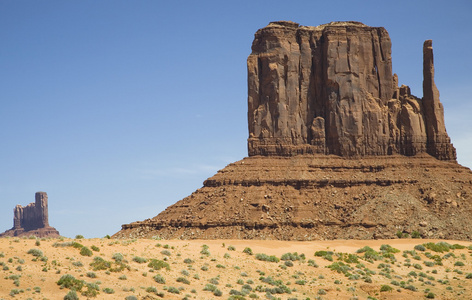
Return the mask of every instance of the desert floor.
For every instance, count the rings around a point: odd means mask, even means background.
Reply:
[[[99,239],[39,239],[32,238],[0,238],[0,299],[62,299],[75,288],[78,299],[305,299],[472,299],[472,242],[416,239],[312,241],[308,242],[241,240],[162,240],[145,239],[131,240]],[[437,242],[446,242],[441,253],[420,245],[432,243],[437,246]],[[373,249],[366,252],[357,251],[367,245]],[[63,286],[57,284],[62,277]]]

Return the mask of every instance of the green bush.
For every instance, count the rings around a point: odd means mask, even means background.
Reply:
[[[167,290],[168,292],[176,294],[180,294],[180,290],[177,288],[170,286],[172,287],[168,287]]]
[[[393,288],[391,286],[387,285],[382,285],[380,289],[380,292],[388,292],[393,290]]]
[[[418,244],[420,245],[416,245],[414,248],[415,250],[422,251],[426,251],[426,249],[424,245]]]
[[[75,239],[84,239],[84,236],[82,235],[77,235],[76,234]]]
[[[175,280],[178,282],[186,284],[190,284],[190,281],[187,279],[183,277],[179,277]]]
[[[163,268],[170,270],[170,268],[169,264],[161,260],[153,259],[152,258],[148,265],[148,267],[153,268],[155,270],[159,270]]]
[[[87,283],[86,286],[87,289],[83,292],[82,291],[82,295],[88,297],[86,298],[95,297],[99,294],[100,289],[98,285],[99,284],[93,283]]]
[[[87,277],[92,278],[96,278],[97,277],[96,273],[92,272],[87,272],[86,275]]]
[[[101,270],[106,270],[111,267],[111,262],[107,261],[106,261],[102,258],[97,256],[97,258],[96,256],[91,264],[90,262],[90,265],[93,269],[94,271]]]
[[[243,253],[245,253],[249,255],[253,255],[252,249],[248,247],[246,247],[243,251]]]
[[[27,251],[27,254],[30,254],[36,257],[41,257],[43,256],[43,252],[41,250],[37,249],[31,249]]]
[[[144,263],[146,263],[148,260],[145,258],[135,256],[133,257],[133,261],[134,261],[141,264]]]
[[[286,253],[281,256],[281,260],[288,261],[288,260],[292,261],[303,260],[305,259],[305,255],[304,254],[298,255],[298,253],[296,252],[292,253]]]
[[[464,266],[465,264],[461,261],[456,261],[454,264],[454,266]]]
[[[87,256],[91,257],[93,254],[92,250],[90,250],[87,246],[86,248],[85,246],[81,248],[80,253],[83,256]]]
[[[120,253],[115,253],[112,255],[112,259],[116,261],[117,262],[122,262],[124,260],[124,256]]]
[[[164,277],[158,274],[152,278],[158,283],[161,284],[165,284],[165,282],[166,282]]]
[[[113,294],[116,292],[111,288],[107,288],[109,287],[105,288],[102,290],[102,291],[107,294]]]
[[[262,261],[265,261],[278,263],[280,261],[277,257],[273,255],[269,256],[265,254],[264,254],[259,253],[255,255],[255,258]]]
[[[73,289],[77,291],[80,291],[84,285],[85,284],[83,280],[76,279],[75,277],[69,274],[66,274],[61,277],[57,283],[57,285],[61,286],[63,288]]]
[[[100,251],[99,247],[92,245],[91,248],[93,251],[98,252]]]
[[[229,250],[227,251],[234,251],[237,249],[235,247],[230,245],[227,249]]]
[[[70,291],[65,295],[63,299],[66,300],[78,300],[79,298],[75,290],[72,290]]]
[[[394,248],[391,246],[387,244],[382,244],[384,245],[381,245],[380,249],[382,252],[391,253],[398,253],[401,251],[398,249]]]
[[[426,296],[426,298],[430,299],[434,299],[435,298],[435,294],[431,292],[429,292]]]

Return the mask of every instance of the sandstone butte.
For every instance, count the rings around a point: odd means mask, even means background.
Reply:
[[[413,234],[427,238],[472,239],[472,171],[456,163],[456,153],[445,128],[443,109],[435,83],[432,40],[425,41],[423,48],[423,98],[414,97],[406,85],[398,86],[398,76],[392,73],[391,42],[388,32],[383,27],[370,27],[358,22],[335,22],[315,27],[302,26],[290,21],[273,22],[256,32],[248,60],[248,157],[230,164],[203,183],[203,187],[163,211],[154,218],[122,225],[122,229],[113,236],[121,238],[158,236],[165,239],[276,239],[285,240],[374,239],[395,238],[400,235]]]
[[[57,230],[49,225],[48,214],[48,197],[46,192],[37,192],[35,195],[35,202],[31,203],[24,207],[18,204],[14,209],[13,228],[2,233],[0,237],[13,236],[23,237],[25,236],[48,237],[59,237],[60,235]]]

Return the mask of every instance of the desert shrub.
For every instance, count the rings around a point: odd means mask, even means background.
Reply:
[[[465,277],[467,279],[472,279],[472,273],[468,273]]]
[[[27,252],[27,254],[30,254],[36,257],[41,257],[43,256],[43,252],[41,251],[42,250],[36,249],[32,248],[34,249],[29,249]]]
[[[218,264],[215,266],[218,268],[222,268],[222,269],[226,268],[224,265]]]
[[[92,245],[91,248],[93,251],[98,252],[100,251],[99,247]]]
[[[422,270],[422,266],[418,264],[413,264],[413,266],[415,269]]]
[[[416,238],[421,238],[421,234],[417,231],[414,231],[411,233],[411,237],[415,239]]]
[[[211,284],[206,284],[204,288],[203,287],[203,291],[209,291],[213,292],[218,288],[215,285]]]
[[[321,295],[326,295],[327,292],[323,289],[319,289],[321,290],[318,290],[318,294]]]
[[[102,291],[107,294],[113,294],[116,292],[111,288],[107,288],[109,287],[105,288],[102,290]]]
[[[132,260],[138,263],[143,264],[141,263],[146,263],[148,260],[145,258],[140,257],[136,256],[134,256]]]
[[[209,266],[203,265],[201,268],[202,271],[208,271],[209,268],[207,267]]]
[[[92,250],[90,250],[87,246],[86,248],[85,246],[81,248],[80,253],[83,256],[87,256],[91,257],[93,254]]]
[[[252,249],[248,247],[246,247],[243,251],[243,253],[245,253],[249,255],[253,255]]]
[[[73,265],[77,267],[83,267],[83,263],[79,261],[74,261],[76,262],[72,262],[72,266]]]
[[[426,296],[426,298],[430,299],[434,299],[435,298],[435,294],[431,292],[429,292]]]
[[[309,261],[308,259],[308,266],[312,266],[317,268],[318,266],[318,265],[315,261],[310,259]]]
[[[111,263],[108,261],[106,261],[102,258],[97,256],[97,258],[96,256],[91,264],[90,262],[90,265],[93,269],[94,271],[101,270],[106,270],[111,267]]]
[[[210,256],[211,255],[209,251],[209,247],[207,245],[203,245],[202,247],[202,251],[201,249],[200,254],[207,256]]]
[[[138,298],[137,297],[133,295],[130,295],[126,297],[125,296],[125,300],[138,300]]]
[[[286,253],[281,256],[281,260],[287,261],[291,260],[289,261],[305,260],[305,255],[303,253],[299,255],[297,254],[299,253],[295,252],[293,253]]]
[[[424,261],[424,265],[429,266],[427,267],[432,267],[436,264],[434,262],[430,261]]]
[[[213,292],[213,295],[218,297],[221,296],[223,295],[221,294],[223,294],[221,290],[217,289]]]
[[[168,263],[161,260],[153,259],[152,258],[148,265],[148,267],[149,267],[155,270],[159,270],[163,268],[170,270],[170,267]]]
[[[121,275],[121,276],[117,278],[120,280],[127,280],[127,276],[125,275]]]
[[[416,245],[414,248],[415,250],[422,251],[426,251],[426,249],[424,245],[418,244],[420,245]]]
[[[456,261],[454,264],[454,266],[464,266],[465,264],[461,261]]]
[[[171,252],[168,250],[162,250],[160,253],[165,256],[171,256]]]
[[[382,244],[384,245],[381,245],[380,249],[382,252],[391,253],[399,253],[400,251],[400,250],[393,247],[387,244]]]
[[[86,290],[82,292],[82,295],[88,297],[86,298],[95,297],[99,294],[100,289],[98,285],[99,284],[93,283],[87,283],[85,287],[87,288]]]
[[[96,278],[97,277],[96,273],[92,272],[87,272],[86,275],[87,277],[92,278]]]
[[[189,276],[191,274],[186,270],[181,270],[181,274],[185,276]]]
[[[436,243],[431,242],[423,244],[424,247],[432,251],[441,253],[445,252],[449,252],[452,246],[449,244],[445,242],[440,242]]]
[[[77,235],[76,234],[75,239],[84,239],[84,236],[82,235]]]
[[[146,292],[151,293],[157,293],[157,289],[154,287],[147,287],[145,290]]]
[[[229,253],[225,253],[223,257],[226,259],[232,258],[231,257]]]
[[[186,258],[186,260],[185,258],[183,262],[186,264],[192,264],[194,261],[189,258]]]
[[[186,284],[190,284],[190,281],[187,279],[183,277],[179,277],[175,280],[178,282]]]
[[[164,277],[159,274],[158,274],[152,278],[158,283],[161,284],[165,284],[165,282],[166,282]]]
[[[265,261],[278,263],[280,261],[277,257],[273,255],[269,256],[265,254],[264,254],[259,253],[255,255],[255,258],[262,261]]]
[[[293,262],[290,260],[288,260],[284,262],[284,265],[288,267],[293,267]]]
[[[124,256],[120,253],[115,253],[112,255],[112,259],[116,261],[117,262],[122,262],[124,260]]]
[[[180,290],[177,288],[171,286],[167,288],[167,291],[171,293],[178,294],[180,294]]]
[[[230,251],[234,251],[237,249],[235,247],[230,245],[231,246],[228,246],[227,250]]]
[[[75,290],[72,290],[70,291],[65,295],[63,299],[66,300],[78,300],[79,298]]]
[[[416,291],[417,290],[416,287],[415,287],[412,285],[411,285],[404,286],[406,287],[404,288],[412,291]]]
[[[387,285],[382,285],[380,289],[380,292],[388,292],[393,290],[393,288],[391,286]]]
[[[61,288],[65,288],[72,289],[79,291],[81,290],[84,285],[85,284],[83,280],[76,279],[75,277],[69,274],[66,274],[61,277],[57,283],[57,285],[61,286]]]

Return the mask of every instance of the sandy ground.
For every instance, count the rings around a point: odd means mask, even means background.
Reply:
[[[446,243],[464,245],[465,249],[453,249],[448,252],[438,253],[430,250],[405,253],[414,249],[415,245],[431,242],[436,243],[440,240],[408,239],[382,240],[346,240],[301,242],[244,240],[165,240],[64,239],[0,238],[0,299],[63,299],[70,290],[56,284],[64,274],[68,274],[85,283],[95,283],[99,290],[99,294],[89,299],[124,299],[129,296],[136,296],[128,299],[228,299],[269,299],[273,297],[280,299],[425,299],[428,294],[435,299],[472,299],[472,279],[467,278],[472,271],[472,242],[456,241],[446,241]],[[389,245],[401,251],[391,257],[368,261],[357,250],[365,246],[369,246],[380,253],[380,245]],[[113,263],[115,253],[122,253],[126,267],[123,271],[95,270],[91,264],[96,256]],[[273,255],[280,259],[282,254],[290,253],[304,254],[305,259],[292,261],[293,265],[282,260],[278,262],[256,260],[256,254]],[[340,262],[348,256],[340,253],[357,254],[358,262],[342,262],[352,269],[346,274],[326,268],[331,264]],[[169,269],[154,270],[148,266],[150,259],[157,259],[168,263]],[[332,261],[315,255],[318,250],[333,251]],[[81,255],[81,246],[98,249],[89,256]],[[213,284],[222,294],[203,290],[207,284]],[[442,258],[442,265],[424,264],[434,260],[431,255]],[[28,253],[32,249],[40,249],[43,255],[35,256]],[[165,283],[159,283],[153,278],[159,274],[165,279]],[[88,289],[84,286],[78,293],[79,299],[88,299],[81,294]],[[208,246],[209,255],[201,254],[204,245]],[[392,291],[381,291],[383,284],[391,287]],[[252,250],[253,255],[242,252],[247,246]],[[78,248],[71,246],[72,242],[79,243]]]

